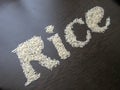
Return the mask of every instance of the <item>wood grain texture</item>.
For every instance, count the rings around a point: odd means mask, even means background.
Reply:
[[[120,6],[113,0],[0,0],[0,90],[120,90]],[[41,73],[41,77],[36,81],[35,81],[25,88],[24,84],[26,79],[22,70],[19,60],[15,54],[11,53],[12,50],[16,48],[18,44],[30,38],[35,35],[40,35],[44,41],[45,45],[44,51],[43,49],[44,54],[56,59],[60,60],[61,65],[51,71],[47,70],[47,69],[42,67],[36,62],[31,62],[34,68],[37,72]],[[64,30],[67,24],[74,20],[76,18],[82,18],[85,22],[85,14],[87,11],[96,6],[100,6],[104,8],[105,12],[105,16],[100,25],[102,26],[105,24],[105,20],[109,15],[111,19],[111,24],[109,28],[106,32],[102,34],[96,33],[92,33],[92,38],[90,42],[83,48],[73,48],[65,41],[64,34]],[[59,34],[62,39],[65,46],[71,53],[71,57],[66,60],[61,60],[58,56],[57,52],[52,43],[47,41],[47,38],[51,36],[51,34],[47,34],[44,29],[46,25],[51,25],[55,25],[55,32]],[[85,40],[86,32],[89,29],[86,24],[81,26],[77,24],[74,25],[75,34],[78,40]]]

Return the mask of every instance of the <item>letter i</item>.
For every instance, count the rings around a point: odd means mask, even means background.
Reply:
[[[57,51],[59,56],[60,56],[61,59],[68,59],[66,58],[70,57],[70,51],[67,50],[62,42],[62,41],[59,35],[58,34],[57,32],[56,34],[55,34],[52,36],[48,38],[47,37],[48,41],[51,41],[55,47]],[[54,33],[53,29],[54,31],[54,26],[50,25],[45,28],[47,33]]]

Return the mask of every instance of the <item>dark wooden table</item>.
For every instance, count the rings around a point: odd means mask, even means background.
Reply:
[[[111,0],[0,0],[0,90],[120,90],[120,6],[115,2]],[[105,11],[105,15],[103,20],[101,26],[105,24],[105,20],[109,15],[111,18],[111,24],[109,28],[106,32],[102,34],[96,33],[92,33],[92,38],[90,42],[83,48],[73,48],[65,41],[64,34],[64,30],[67,24],[71,22],[76,18],[83,18],[85,21],[85,14],[87,11],[95,6],[99,6],[103,7]],[[17,45],[26,40],[30,38],[35,35],[38,35],[42,37],[44,41],[45,45],[43,52],[47,55],[53,58],[60,60],[61,63],[62,64],[55,68],[51,71],[41,66],[36,62],[31,62],[35,70],[39,73],[41,73],[41,77],[36,81],[32,82],[29,86],[25,87],[24,84],[26,81],[26,79],[23,72],[22,73],[22,68],[16,54],[10,52],[17,47]],[[55,32],[59,34],[62,39],[64,44],[71,53],[71,57],[65,60],[61,60],[58,56],[54,47],[51,43],[46,40],[52,35],[46,33],[44,28],[48,25],[52,25],[50,24],[55,25]],[[85,25],[81,26],[77,24],[74,25],[75,34],[78,40],[85,40],[86,31],[89,28]]]

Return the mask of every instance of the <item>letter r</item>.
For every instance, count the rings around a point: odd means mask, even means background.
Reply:
[[[54,59],[53,60],[49,57],[48,57],[42,53],[42,51],[44,48],[44,43],[40,36],[35,36],[30,39],[18,45],[18,47],[14,50],[12,52],[16,53],[18,57],[20,60],[21,65],[24,73],[27,79],[27,83],[26,81],[25,86],[29,85],[32,81],[37,80],[40,76],[40,72],[39,74],[35,72],[35,71],[30,63],[32,61],[38,61],[40,65],[48,69],[52,70],[52,68],[57,66],[59,63],[59,61]]]

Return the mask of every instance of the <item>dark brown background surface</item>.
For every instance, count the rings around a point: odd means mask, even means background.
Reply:
[[[120,90],[120,6],[112,0],[0,0],[0,88],[3,90]],[[26,80],[23,71],[22,73],[22,68],[16,54],[11,53],[12,50],[16,48],[19,43],[23,42],[28,39],[35,35],[40,35],[44,41],[45,45],[44,51],[43,49],[44,54],[56,59],[60,59],[61,65],[56,68],[54,68],[52,72],[42,67],[36,62],[31,62],[31,63],[37,72],[41,73],[41,77],[36,81],[35,81],[25,88],[24,84]],[[64,34],[64,30],[67,24],[71,22],[76,18],[83,18],[85,21],[85,12],[94,7],[99,6],[103,7],[105,11],[105,15],[101,25],[102,27],[105,23],[105,19],[109,16],[111,17],[111,24],[108,30],[103,34],[96,33],[92,33],[92,38],[90,42],[83,48],[72,48],[69,44],[65,42]],[[66,60],[61,60],[58,56],[54,47],[51,42],[48,42],[46,38],[50,37],[51,35],[46,33],[44,29],[46,25],[51,25],[55,25],[55,32],[59,34],[68,50],[71,52],[71,57]],[[85,40],[86,30],[89,29],[86,25],[80,26],[77,23],[74,28],[78,40]]]

